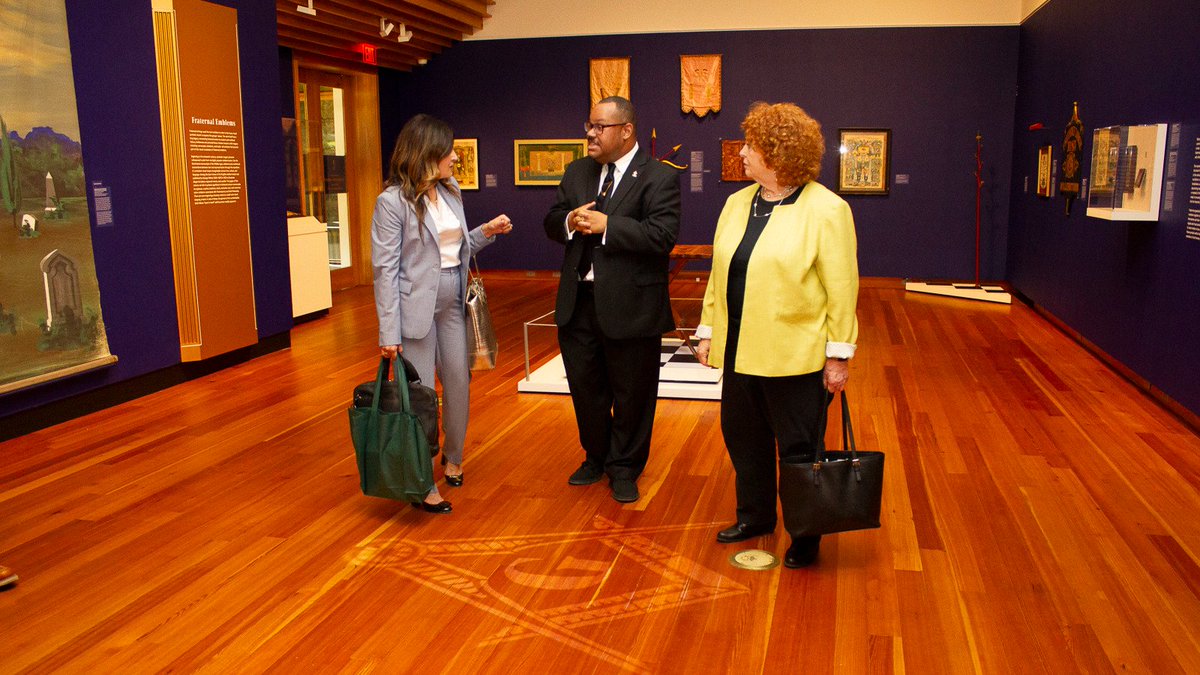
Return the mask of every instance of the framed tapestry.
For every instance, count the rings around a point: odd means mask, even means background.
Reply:
[[[839,151],[840,155],[838,175],[837,192],[843,194],[884,195],[889,194],[890,152],[891,130],[887,129],[839,128]]]
[[[569,163],[586,155],[586,139],[530,139],[514,141],[514,172],[516,185],[558,185]]]
[[[743,140],[721,140],[721,180],[727,182],[744,182],[751,180],[745,173],[743,162],[740,152],[745,143]]]

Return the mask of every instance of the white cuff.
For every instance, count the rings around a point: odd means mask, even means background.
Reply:
[[[856,350],[856,345],[852,343],[833,342],[831,341],[826,343],[826,358],[845,359],[849,359],[854,357]]]
[[[569,225],[569,218],[570,218],[569,214],[564,218],[564,227],[566,231],[566,237],[567,241],[571,241],[573,237],[574,232]]]
[[[711,339],[713,332],[712,326],[704,325],[698,325],[695,330],[694,334],[697,339]]]

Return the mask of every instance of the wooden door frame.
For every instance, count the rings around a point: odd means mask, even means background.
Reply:
[[[331,270],[331,281],[334,290],[372,283],[370,223],[376,198],[382,189],[382,164],[379,115],[378,75],[375,69],[356,69],[334,64],[313,56],[297,52],[293,56],[293,78],[296,109],[299,109],[300,70],[338,74],[347,80],[345,89],[347,149],[346,173],[348,202],[347,231],[351,240],[352,267],[346,270]]]

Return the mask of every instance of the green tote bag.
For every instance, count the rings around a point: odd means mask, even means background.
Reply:
[[[415,503],[421,502],[434,486],[433,471],[428,440],[417,416],[413,413],[404,368],[396,368],[395,376],[399,381],[402,408],[396,412],[380,411],[380,392],[384,389],[392,359],[382,358],[378,369],[373,396],[369,407],[350,407],[348,412],[352,439],[356,455],[362,492],[366,495]]]

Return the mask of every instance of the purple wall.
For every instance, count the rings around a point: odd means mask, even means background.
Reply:
[[[147,0],[66,0],[86,179],[103,183],[111,189],[114,225],[92,229],[95,262],[110,349],[120,360],[112,367],[0,397],[1,417],[166,368],[180,362],[166,203],[151,8]],[[290,286],[283,195],[282,143],[280,126],[279,73],[274,4],[248,0],[229,0],[218,3],[238,9],[246,168],[259,339],[287,332],[291,326]]]
[[[1200,415],[1200,319],[1200,285],[1195,274],[1200,265],[1200,241],[1186,240],[1185,218],[1193,165],[1192,155],[1200,119],[1200,68],[1196,60],[1196,40],[1200,32],[1200,12],[1192,0],[1149,0],[1133,5],[1115,0],[1052,0],[1022,25],[1012,190],[1008,277],[1014,287],[1188,409]],[[1068,217],[1062,198],[1044,199],[1023,192],[1026,176],[1036,177],[1036,148],[1047,143],[1055,147],[1054,157],[1061,160],[1061,143],[1073,101],[1078,101],[1085,128],[1084,177],[1090,176],[1091,129],[1118,124],[1179,123],[1182,127],[1175,201],[1158,223],[1113,222],[1086,217],[1084,204],[1077,202]],[[1028,132],[1029,124],[1044,122],[1045,131]]]
[[[404,120],[421,111],[449,120],[459,137],[478,137],[482,174],[496,173],[499,186],[466,193],[467,216],[478,223],[503,210],[513,218],[516,232],[481,256],[481,265],[492,268],[558,269],[562,249],[546,239],[540,224],[554,197],[554,188],[513,186],[513,140],[521,138],[580,138],[588,110],[588,59],[594,57],[631,56],[631,97],[638,109],[641,141],[648,144],[651,126],[657,128],[659,152],[682,142],[678,163],[688,163],[690,151],[704,151],[704,193],[690,193],[687,173],[683,177],[683,224],[680,243],[710,243],[724,198],[743,185],[720,182],[719,140],[741,138],[739,124],[753,100],[795,101],[822,123],[828,147],[821,182],[834,188],[838,127],[881,127],[893,129],[892,174],[910,174],[910,185],[894,185],[888,197],[850,197],[858,229],[862,274],[873,276],[966,278],[974,276],[975,189],[973,172],[976,131],[982,131],[985,145],[984,277],[1002,279],[1005,265],[1018,32],[1017,27],[716,32],[467,42],[453,47],[410,74],[380,70],[381,121],[385,159]],[[700,119],[679,111],[679,54],[723,54],[723,111]]]

